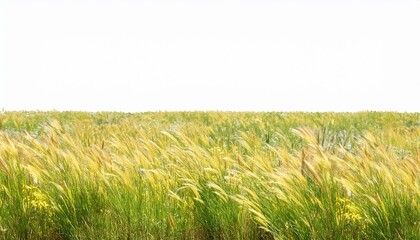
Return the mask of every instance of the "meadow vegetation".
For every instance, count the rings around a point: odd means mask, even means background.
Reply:
[[[172,112],[131,114],[125,113],[45,112],[7,112],[0,114],[0,239],[420,239],[420,114],[368,112],[352,113],[286,113]]]

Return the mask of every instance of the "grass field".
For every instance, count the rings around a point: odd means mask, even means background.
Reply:
[[[420,239],[420,114],[364,112],[356,113],[227,113],[217,112],[125,114],[121,113],[33,112],[8,112],[0,114],[0,239]]]

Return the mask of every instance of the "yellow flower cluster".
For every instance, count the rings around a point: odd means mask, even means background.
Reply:
[[[48,203],[46,195],[42,193],[40,189],[36,186],[32,185],[25,185],[24,188],[25,196],[23,200],[24,207],[25,211],[27,211],[36,212],[36,213],[44,216],[51,217],[52,215],[52,206]]]
[[[364,225],[364,220],[360,213],[359,209],[350,199],[346,198],[339,198],[338,197],[337,202],[339,206],[338,209],[336,213],[338,222],[340,223],[355,224],[359,224]]]

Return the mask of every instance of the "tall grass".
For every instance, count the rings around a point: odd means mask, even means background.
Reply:
[[[218,112],[192,113],[145,113],[141,114],[54,112],[11,112],[0,115],[0,239],[420,239],[420,114],[381,113],[365,112],[355,114],[341,113],[222,113]]]

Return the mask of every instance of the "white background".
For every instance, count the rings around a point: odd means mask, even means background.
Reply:
[[[420,112],[420,1],[397,0],[333,1],[272,1],[268,0],[230,1],[213,0],[209,1],[188,0],[158,1],[100,0],[76,1],[0,0],[0,108],[7,110],[23,110],[144,111],[226,110],[241,111],[358,111],[367,110]]]

